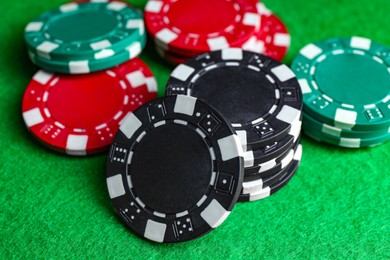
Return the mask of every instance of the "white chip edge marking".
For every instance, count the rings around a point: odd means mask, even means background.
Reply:
[[[157,92],[158,88],[157,82],[155,78],[153,77],[147,77],[145,80],[147,88],[149,92]]]
[[[28,128],[32,128],[31,127],[41,123],[44,122],[44,119],[41,112],[39,108],[33,108],[33,109],[23,112],[23,117],[24,121]]]
[[[365,38],[361,37],[352,37],[350,42],[350,46],[353,48],[361,49],[365,50],[369,50],[371,47],[371,43],[372,43],[370,39]]]
[[[36,47],[36,51],[37,50],[39,56],[41,56],[50,59],[50,55],[49,55],[51,52],[59,47],[59,45],[55,43],[49,41],[45,41]]]
[[[218,143],[222,157],[222,160],[225,161],[238,157],[243,157],[243,152],[242,147],[240,143],[240,141],[237,135],[231,135],[218,140]]]
[[[127,4],[123,2],[114,1],[112,2],[107,5],[107,9],[117,11],[117,12],[122,10],[126,8],[127,6]]]
[[[238,130],[236,130],[236,133],[239,138],[242,148],[244,152],[247,151],[247,135],[246,131]]]
[[[110,57],[115,55],[115,54],[114,50],[110,49],[103,49],[98,52],[94,54],[94,58],[97,60],[98,60]]]
[[[243,153],[244,161],[244,167],[250,167],[254,165],[254,156],[253,151],[247,151]]]
[[[245,194],[249,194],[257,191],[263,188],[263,183],[262,179],[260,179],[258,180],[246,182],[243,182],[242,193]]]
[[[164,240],[165,235],[167,226],[166,224],[157,222],[150,219],[147,222],[145,229],[144,237],[148,239],[153,241],[162,243]]]
[[[154,13],[158,13],[161,12],[163,4],[163,2],[161,1],[148,1],[146,7],[145,6],[145,11]]]
[[[352,111],[339,108],[337,108],[336,111],[334,119],[335,120],[335,124],[336,126],[340,125],[343,127],[352,128],[356,123],[357,116],[357,112],[356,111]]]
[[[299,161],[301,161],[303,152],[303,146],[300,144],[299,144],[297,149],[294,155],[294,160]]]
[[[282,82],[283,82],[287,81],[296,77],[293,71],[287,66],[283,64],[281,65],[280,65],[271,69],[271,72]]]
[[[129,73],[125,76],[127,80],[133,88],[136,88],[141,86],[145,84],[146,83],[144,75],[141,71],[135,71],[130,73]]]
[[[142,50],[142,47],[140,42],[134,42],[134,43],[127,47],[126,46],[126,50],[129,54],[129,59],[132,59],[140,54]]]
[[[323,124],[322,127],[321,132],[322,130],[322,132],[335,137],[340,137],[341,135],[341,129],[337,128],[336,127],[325,124]]]
[[[46,84],[52,79],[53,75],[54,74],[41,70],[40,70],[33,76],[33,80],[41,84],[41,85],[45,85]]]
[[[306,79],[299,79],[298,81],[303,95],[311,93],[312,91],[308,82]]]
[[[26,32],[35,32],[40,31],[44,24],[42,23],[44,22],[31,22],[28,24],[27,25],[25,29]]]
[[[250,194],[250,198],[249,199],[250,201],[254,201],[266,198],[270,196],[271,192],[271,190],[269,186],[266,187],[260,191],[255,193]]]
[[[300,54],[307,58],[308,59],[312,60],[313,59],[317,56],[323,52],[323,50],[317,46],[313,44],[310,44],[301,49]]]
[[[110,41],[106,39],[101,41],[95,42],[90,44],[90,47],[94,50],[98,50],[110,47],[111,45]]]
[[[174,32],[166,28],[165,28],[156,33],[155,37],[165,44],[168,44],[176,39],[177,39],[178,35]]]
[[[218,50],[222,49],[229,48],[229,45],[225,37],[219,36],[221,37],[218,37],[210,39],[207,40],[207,43],[211,51]]]
[[[122,179],[122,175],[118,174],[107,178],[106,181],[110,198],[112,199],[125,195],[125,191],[124,186]]]
[[[211,228],[215,228],[217,227],[229,216],[230,212],[224,209],[217,200],[213,199],[207,207],[202,211],[200,215]]]
[[[259,14],[255,13],[249,13],[249,12],[244,14],[244,19],[243,17],[242,23],[248,26],[258,27],[258,26],[260,23],[260,18]]]
[[[136,131],[142,126],[142,122],[132,113],[128,114],[119,128],[122,133],[129,139],[133,136]]]
[[[275,46],[286,47],[288,48],[290,46],[291,42],[291,38],[289,34],[283,33],[276,33],[274,37],[274,38],[273,42]]]
[[[340,140],[339,145],[343,147],[354,148],[360,148],[361,140],[362,139],[346,138],[340,138]]]
[[[276,159],[272,159],[272,160],[266,162],[259,165],[260,166],[259,173],[266,171],[271,169],[277,165],[276,163]]]
[[[281,160],[281,168],[283,169],[293,160],[294,156],[294,151],[292,148],[287,155]]]
[[[89,73],[90,71],[89,67],[88,62],[87,60],[83,61],[73,61],[69,62],[69,70],[71,74],[78,74],[85,73]]]
[[[286,105],[284,105],[276,117],[277,119],[290,124],[299,120],[301,113],[301,111],[290,106]]]
[[[191,116],[194,114],[197,99],[193,97],[181,95],[177,95],[176,98],[175,106],[174,107],[174,111],[175,113],[184,114]]]
[[[231,48],[227,49],[223,49],[221,52],[221,58],[224,60],[242,60],[243,58],[243,53],[242,49],[236,48]]]
[[[66,152],[67,154],[76,155],[85,155],[87,154],[86,151],[88,140],[88,135],[74,135],[70,134],[67,139],[66,146]]]
[[[76,3],[66,3],[68,4],[61,5],[59,9],[60,11],[64,13],[73,11],[78,9],[78,4]]]
[[[172,77],[184,82],[185,81],[186,81],[195,70],[195,69],[184,64],[180,64],[179,66],[175,68],[171,75]]]

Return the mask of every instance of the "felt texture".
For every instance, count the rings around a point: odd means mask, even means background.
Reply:
[[[298,172],[288,185],[273,196],[259,202],[237,204],[228,218],[221,226],[203,238],[187,243],[162,245],[149,242],[138,237],[124,227],[114,214],[105,184],[105,164],[106,154],[79,158],[65,156],[46,149],[27,131],[21,116],[21,101],[26,86],[37,69],[28,59],[23,38],[24,27],[32,19],[64,2],[60,0],[25,0],[21,1],[1,1],[0,46],[0,148],[0,258],[54,259],[73,258],[148,259],[174,258],[187,259],[323,259],[327,258],[354,259],[385,259],[390,257],[389,206],[390,143],[373,148],[355,150],[339,148],[314,141],[303,135],[303,159]],[[296,0],[264,0],[268,7],[283,19],[291,32],[292,44],[284,63],[289,64],[302,46],[311,42],[337,36],[365,36],[390,47],[390,0],[318,0],[314,1]],[[172,67],[159,58],[150,42],[141,57],[151,67],[157,79],[161,96]],[[136,6],[142,6],[142,1],[134,0]]]

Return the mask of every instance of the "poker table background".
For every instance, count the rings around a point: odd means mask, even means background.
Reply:
[[[27,130],[21,117],[21,100],[26,86],[37,69],[28,59],[23,39],[23,29],[30,20],[64,2],[60,0],[25,0],[21,1],[1,1],[0,46],[0,148],[0,258],[65,258],[76,257],[124,259],[162,258],[219,258],[234,259],[238,258],[255,259],[269,258],[276,259],[307,258],[389,258],[389,224],[389,203],[390,143],[374,148],[354,150],[340,148],[316,142],[304,136],[302,140],[304,153],[301,165],[296,175],[284,189],[269,198],[257,202],[237,204],[228,219],[218,228],[203,238],[180,244],[157,244],[141,239],[125,228],[114,214],[105,184],[105,154],[80,158],[66,156],[52,152],[37,142]],[[264,0],[267,6],[283,19],[289,28],[292,38],[291,48],[284,62],[289,65],[299,49],[308,43],[331,37],[356,35],[371,38],[375,41],[390,46],[390,0],[318,0],[314,1],[296,0]],[[159,86],[159,94],[163,95],[165,83],[172,68],[156,55],[151,42],[140,57],[149,64],[156,76]],[[135,5],[142,6],[142,2],[133,1]]]

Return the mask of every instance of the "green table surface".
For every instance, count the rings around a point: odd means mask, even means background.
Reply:
[[[313,141],[304,136],[302,141],[304,153],[301,165],[296,175],[284,189],[269,198],[257,202],[237,204],[228,219],[218,228],[206,236],[194,241],[178,244],[156,244],[141,239],[125,228],[113,212],[105,183],[105,154],[80,158],[70,157],[54,153],[41,146],[26,129],[21,116],[21,100],[26,86],[37,69],[28,59],[23,39],[23,31],[26,24],[40,14],[61,4],[62,0],[0,1],[0,56],[0,243],[0,259],[21,258],[31,259],[42,258],[88,258],[135,259],[156,258],[258,259],[327,258],[382,259],[390,257],[390,187],[389,183],[390,167],[390,143],[374,148],[355,150],[338,148]],[[268,7],[283,19],[291,32],[292,46],[284,62],[289,65],[299,49],[308,43],[330,37],[359,35],[370,38],[380,43],[390,46],[390,0],[317,0],[313,1],[295,0],[264,0]],[[151,43],[140,57],[150,65],[157,78],[160,96],[164,91],[165,83],[172,68],[157,56]],[[138,6],[143,4],[134,0]]]

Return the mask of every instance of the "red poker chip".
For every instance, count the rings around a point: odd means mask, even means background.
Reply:
[[[260,17],[256,9],[257,0],[215,0],[211,1],[207,0],[188,1],[180,0],[152,0],[147,3],[144,14],[146,26],[149,32],[158,44],[165,46],[174,52],[186,55],[187,53],[196,54],[229,47],[239,46],[253,35],[258,28],[260,23]]]
[[[290,35],[286,26],[280,18],[267,9],[263,3],[258,3],[258,10],[261,15],[261,24],[260,28],[256,34],[255,33],[256,38],[241,47],[244,48],[242,49],[266,55],[276,60],[281,61],[286,55],[290,46],[291,39]]]
[[[34,75],[25,92],[22,103],[23,118],[28,128],[36,138],[52,149],[71,155],[79,156],[101,152],[109,147],[121,123],[126,116],[143,104],[157,97],[157,83],[151,71],[140,59],[136,58],[111,69],[90,74],[74,75],[54,74],[41,70]]]

